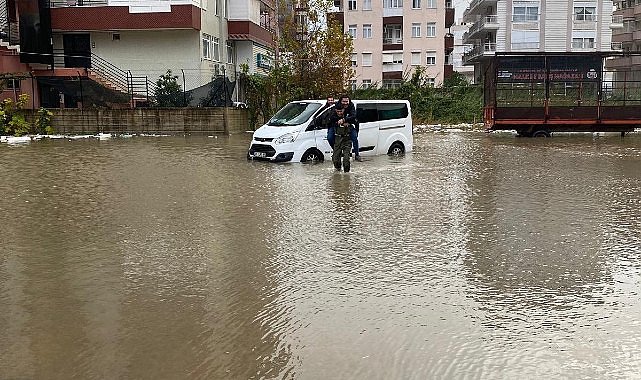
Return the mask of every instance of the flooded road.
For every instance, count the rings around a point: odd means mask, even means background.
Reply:
[[[0,379],[571,379],[631,379],[641,375],[641,136],[556,136],[550,139],[529,139],[483,133],[415,134],[415,152],[402,158],[374,157],[352,165],[352,173],[335,173],[330,163],[310,165],[249,162],[245,159],[250,134],[216,137],[145,137],[73,140],[47,140],[14,146],[0,143]]]

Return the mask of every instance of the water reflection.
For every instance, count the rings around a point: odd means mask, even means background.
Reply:
[[[271,164],[244,160],[249,136],[46,141],[15,147],[0,145],[0,173],[0,224],[3,228],[0,260],[0,378],[145,378],[238,379],[297,378],[385,379],[546,377],[557,378],[634,377],[641,369],[639,309],[641,137],[559,136],[549,139],[521,139],[508,135],[464,134],[418,134],[415,152],[403,158],[377,157],[353,165],[351,173],[335,173],[330,165]]]

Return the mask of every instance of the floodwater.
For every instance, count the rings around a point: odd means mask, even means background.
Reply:
[[[641,375],[641,134],[556,136],[549,139],[518,138],[510,134],[416,133],[415,152],[400,158],[381,156],[353,164],[351,174],[335,173],[330,163],[309,165],[248,162],[245,157],[250,134],[216,137],[144,137],[72,140],[46,140],[19,145],[0,144],[0,380],[17,379],[633,379]]]

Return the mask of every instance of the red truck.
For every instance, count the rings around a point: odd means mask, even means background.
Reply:
[[[591,52],[587,53],[496,53],[485,68],[484,99],[484,121],[488,130],[516,130],[519,135],[531,137],[550,136],[552,132],[619,132],[623,135],[641,127],[641,66],[632,66],[641,64],[641,53]]]

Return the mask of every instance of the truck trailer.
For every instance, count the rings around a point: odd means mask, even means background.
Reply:
[[[641,53],[594,52],[576,53],[497,53],[490,60],[485,71],[484,82],[484,122],[488,130],[516,130],[518,135],[532,137],[549,136],[554,132],[619,132],[623,135],[641,127]]]

